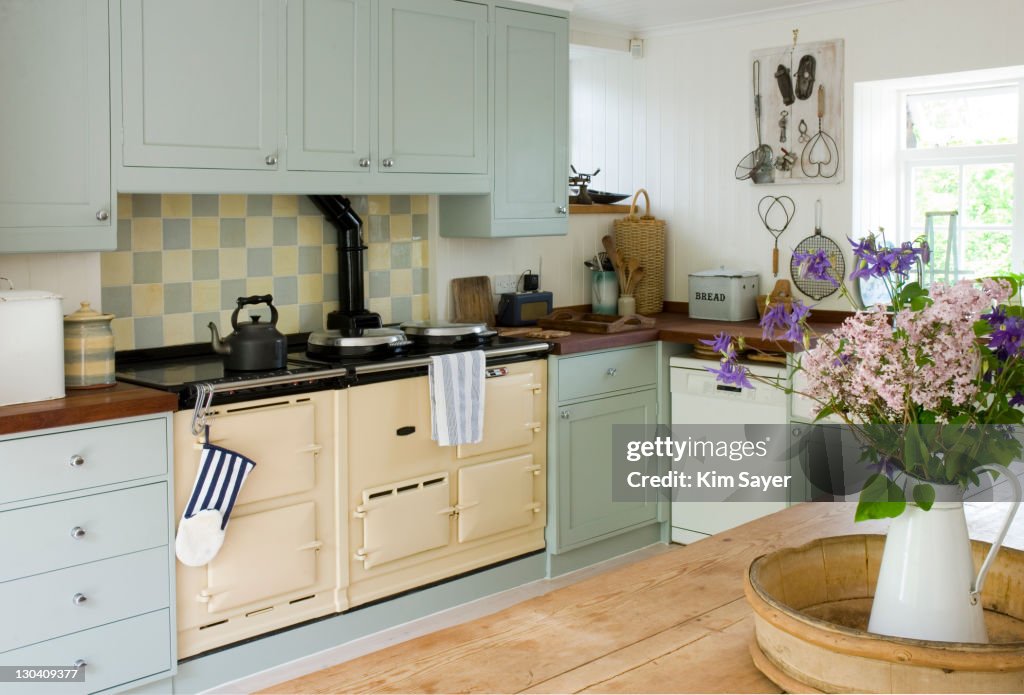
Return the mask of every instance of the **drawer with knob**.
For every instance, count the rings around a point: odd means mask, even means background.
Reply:
[[[654,344],[617,350],[607,350],[579,356],[560,358],[558,369],[558,398],[560,402],[628,389],[652,385],[657,382],[657,354]]]
[[[0,441],[0,504],[165,474],[168,469],[166,444],[167,438],[167,425],[164,417],[70,430],[61,432],[17,437]]]
[[[0,513],[0,535],[5,550],[4,560],[0,565],[0,583],[6,581],[160,546],[167,546],[168,538],[167,483],[155,483],[132,488],[17,509]],[[146,523],[138,523],[138,519],[147,519]]]
[[[44,665],[81,668],[85,670],[85,681],[58,685],[51,684],[43,686],[6,683],[0,684],[0,693],[51,692],[84,693],[101,691],[120,684],[171,671],[173,664],[171,652],[169,621],[169,609],[165,608],[128,619],[115,622],[0,654],[0,665],[9,666]]]
[[[170,602],[167,546],[156,548],[25,578],[0,584],[0,615],[4,616],[5,629],[0,630],[0,652],[16,648],[168,607]]]

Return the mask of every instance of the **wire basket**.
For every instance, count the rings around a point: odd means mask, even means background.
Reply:
[[[624,218],[615,220],[613,225],[615,245],[624,261],[634,259],[645,269],[644,274],[634,291],[637,314],[652,314],[662,312],[665,290],[666,224],[664,220],[659,220],[650,214],[650,199],[646,189],[639,189],[633,197],[629,214]],[[646,201],[646,209],[643,215],[638,214],[637,202],[641,193]]]

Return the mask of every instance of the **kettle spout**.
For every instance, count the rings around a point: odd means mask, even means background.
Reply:
[[[211,332],[211,346],[215,353],[223,355],[229,355],[231,351],[229,343],[221,339],[218,329],[215,323],[211,321],[208,325]]]

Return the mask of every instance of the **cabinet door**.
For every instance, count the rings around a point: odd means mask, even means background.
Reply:
[[[418,478],[362,491],[362,504],[355,509],[355,517],[363,522],[363,546],[355,552],[355,559],[362,561],[365,570],[385,563],[449,544],[451,524],[450,484],[447,472]]]
[[[278,152],[278,3],[273,0],[175,0],[122,0],[124,165],[131,166],[249,169],[276,169]]]
[[[295,170],[369,172],[370,144],[370,0],[292,0],[288,6],[288,108],[287,121],[288,143],[288,169]]]
[[[568,49],[568,23],[567,19],[499,8],[496,13],[494,154],[495,158],[494,211],[495,218],[550,218],[563,216],[567,205]]]
[[[533,370],[510,373],[508,368],[494,368],[487,371],[496,374],[485,379],[485,391],[483,440],[475,444],[459,445],[456,449],[458,459],[503,451],[532,444],[543,423],[539,421],[538,407],[541,403],[544,378]]]
[[[0,106],[0,151],[3,155],[0,171],[0,228],[21,227],[61,227],[80,226],[111,230],[108,22],[107,0],[86,0],[70,3],[63,0],[1,0],[0,5],[0,85],[4,85]],[[80,240],[67,248],[83,248]],[[6,244],[0,240],[0,250],[6,250]]]
[[[612,439],[614,425],[656,425],[656,390],[651,390],[560,407],[557,428],[557,501],[558,547],[556,552],[657,520],[657,499],[653,497],[643,502],[613,502]]]
[[[486,6],[457,0],[381,0],[379,7],[379,111],[380,171],[387,172],[451,173],[487,173],[487,144],[488,21]]]

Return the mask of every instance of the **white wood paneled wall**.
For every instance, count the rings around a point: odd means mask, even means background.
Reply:
[[[635,59],[625,52],[593,52],[570,62],[571,163],[581,172],[588,173],[600,167],[601,171],[592,183],[592,188],[606,192],[631,193],[645,184],[645,174],[647,139],[646,85],[642,60]]]

